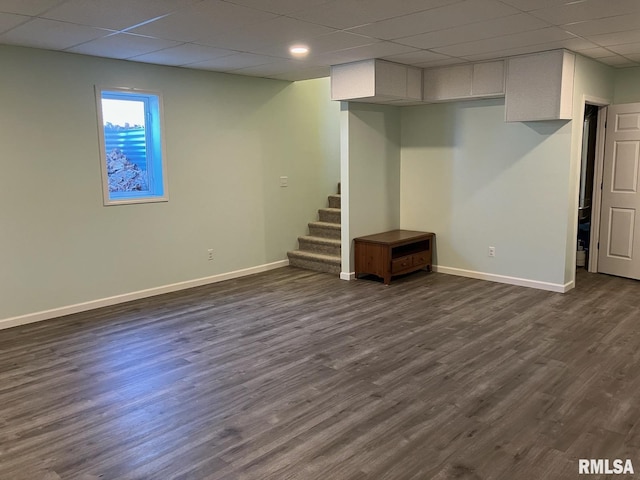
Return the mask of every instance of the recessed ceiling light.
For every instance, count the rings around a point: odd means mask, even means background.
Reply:
[[[301,45],[295,45],[289,48],[291,54],[298,57],[306,56],[309,52],[309,48],[307,46]]]

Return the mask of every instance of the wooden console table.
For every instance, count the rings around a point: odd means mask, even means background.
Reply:
[[[389,284],[392,276],[404,274],[426,268],[430,271],[432,267],[432,244],[435,233],[403,230],[395,230],[357,238],[354,239],[355,271],[356,278],[362,274],[372,274],[383,278],[385,284]]]

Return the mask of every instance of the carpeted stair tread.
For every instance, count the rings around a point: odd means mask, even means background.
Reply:
[[[315,221],[317,222],[310,222],[308,225],[310,236],[338,239],[338,241],[341,237],[341,224],[325,222]]]
[[[287,254],[296,257],[302,257],[319,261],[320,262],[330,263],[334,263],[340,266],[341,258],[337,255],[326,255],[322,253],[308,252],[305,250],[295,250],[292,252],[287,252]]]
[[[289,264],[291,267],[295,267],[324,273],[339,274],[341,270],[341,266],[339,264],[329,263],[305,257],[296,257],[294,256],[289,258]]]
[[[340,230],[341,228],[341,224],[328,222],[319,221],[315,221],[313,222],[309,222],[309,226],[315,226],[321,228],[325,228],[329,229]]]
[[[335,194],[333,195],[329,195],[328,198],[329,207],[332,208],[341,208],[341,195],[339,194]]]
[[[335,208],[322,208],[318,209],[319,219],[320,221],[339,224],[341,221],[341,209]]]
[[[305,235],[307,236],[302,236],[297,239],[299,240],[306,241],[316,243],[333,246],[341,247],[341,240],[333,238],[322,237],[310,235]]]
[[[298,237],[299,249],[300,251],[311,252],[326,255],[335,255],[339,256],[341,252],[341,240],[338,238],[332,238],[325,235],[316,235],[312,232],[310,235]]]
[[[299,250],[297,250],[287,253],[290,266],[328,273],[340,273],[341,269],[341,256],[329,255]]]

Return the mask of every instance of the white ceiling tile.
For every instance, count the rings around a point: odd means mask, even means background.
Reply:
[[[408,16],[398,17],[359,27],[349,30],[356,33],[389,40],[401,38],[424,33],[440,31],[444,32],[448,29],[467,24],[513,15],[519,13],[517,10],[493,0],[466,0],[461,2],[418,13]]]
[[[314,38],[308,43],[312,52],[324,53],[327,52],[341,50],[373,44],[379,42],[379,40],[369,37],[341,31],[337,31],[329,34],[322,35]]]
[[[640,52],[640,42],[636,43],[632,43],[619,45],[608,46],[607,48],[613,52],[620,55],[635,54]]]
[[[244,75],[258,76],[260,77],[289,80],[294,77],[298,80],[312,78],[325,77],[330,75],[330,66],[321,66],[309,64],[295,60],[285,60],[283,61],[229,71],[229,73]]]
[[[582,51],[597,47],[597,45],[585,39],[577,37],[573,37],[554,41],[540,45],[545,50],[560,48],[575,51]]]
[[[541,51],[537,46],[524,46],[526,47],[521,47],[503,50],[501,51],[478,54],[465,56],[465,59],[471,62],[487,61],[495,59],[503,58],[527,54],[534,53]]]
[[[577,1],[575,0],[501,0],[502,2],[510,5],[523,11],[529,11],[558,6],[568,3]]]
[[[39,48],[63,50],[78,44],[85,42],[110,34],[112,32],[90,27],[70,24],[63,22],[35,18],[19,26],[0,35],[0,43],[12,44]]]
[[[4,13],[0,13],[0,33],[5,32],[31,19],[31,17],[21,15]]]
[[[525,14],[518,14],[509,16],[447,29],[399,39],[395,40],[399,43],[410,45],[419,48],[432,48],[480,40],[521,32],[545,28],[549,26],[546,22]]]
[[[329,3],[313,8],[306,9],[290,14],[295,18],[335,28],[344,29],[426,10],[459,2],[461,0],[405,0],[401,1],[379,0],[335,0]]]
[[[320,54],[338,50],[367,45],[378,42],[378,40],[363,36],[341,31],[336,31],[331,33],[322,35],[315,37],[303,43],[310,48],[310,57]],[[277,56],[285,58],[292,57],[289,51],[290,43],[276,45],[271,45],[255,48],[254,51],[261,54]]]
[[[620,67],[628,67],[635,66],[638,64],[625,57],[616,55],[617,56],[606,57],[602,57],[598,59],[598,61],[606,64],[611,66]]]
[[[330,75],[330,68],[326,66],[320,66],[318,67],[312,67],[283,74],[270,76],[270,78],[291,81],[296,81],[327,77]]]
[[[249,28],[237,29],[230,31],[210,31],[208,35],[203,35],[198,38],[198,43],[201,43],[222,48],[229,48],[238,50],[249,51],[271,45],[277,45],[299,43],[306,43],[319,35],[335,32],[336,30],[326,27],[309,23],[287,17],[281,16],[270,20],[253,25]]]
[[[235,70],[243,68],[257,66],[282,61],[282,59],[267,56],[248,53],[238,53],[236,54],[194,63],[188,65],[189,68],[202,69],[206,70],[227,71]]]
[[[220,57],[234,54],[239,52],[230,50],[220,49],[212,47],[188,43],[130,58],[135,61],[171,65],[183,65],[207,60]]]
[[[544,29],[508,35],[482,40],[443,47],[433,48],[437,52],[452,56],[469,58],[472,55],[494,52],[511,48],[527,47],[547,42],[555,41],[573,38],[572,35],[556,27],[549,27]]]
[[[231,3],[264,11],[283,15],[302,10],[316,7],[322,4],[330,3],[334,0],[225,0]]]
[[[61,4],[64,0],[2,0],[0,3],[0,12],[7,13],[21,14],[23,15],[34,16],[38,15],[55,6]]]
[[[555,25],[562,25],[582,21],[593,20],[620,15],[635,13],[640,13],[640,2],[637,0],[584,0],[538,10],[531,12],[535,16]]]
[[[231,70],[230,72],[243,75],[247,75],[264,77],[271,76],[294,71],[300,69],[300,65],[296,65],[294,61],[290,60],[282,60],[277,62]]]
[[[414,65],[421,68],[441,67],[439,66],[455,65],[457,64],[470,63],[465,60],[451,57],[448,57],[443,59],[430,61]]]
[[[630,60],[636,63],[639,63],[640,65],[640,53],[634,53],[636,54],[626,55],[625,57]]]
[[[637,30],[640,23],[640,14],[629,14],[601,19],[581,22],[565,25],[562,28],[572,33],[585,37],[596,35],[633,30]]]
[[[607,49],[599,47],[595,47],[597,48],[583,49],[585,50],[575,49],[576,52],[581,54],[590,58],[596,59],[604,57],[611,56],[613,52]]]
[[[418,13],[367,24],[351,28],[348,31],[380,39],[389,40],[427,31],[439,28],[429,23],[428,19],[433,18],[432,15],[440,9],[436,9],[432,11]]]
[[[448,60],[452,57],[450,57],[437,53],[426,50],[418,50],[413,52],[387,56],[384,59],[395,62],[413,65],[441,60]]]
[[[509,56],[517,55],[527,53],[532,53],[536,50],[530,50],[526,48],[522,48],[518,49],[513,50],[514,53],[509,54],[508,51],[493,52],[489,53],[469,55],[462,59],[467,62],[479,62],[502,58]]]
[[[503,50],[470,55],[465,55],[464,58],[470,61],[481,61],[538,52],[561,49],[563,48],[576,51],[581,49],[586,50],[586,47],[592,46],[591,42],[578,38],[570,38],[541,44],[529,45],[525,45],[517,47],[513,46]]]
[[[640,30],[634,30],[628,31],[589,36],[587,38],[591,41],[601,46],[606,47],[612,45],[618,45],[628,43],[633,43],[640,42]]]
[[[344,50],[346,51],[330,52],[326,53],[315,56],[308,60],[309,65],[328,66],[346,63],[365,59],[364,56],[353,54],[351,55],[342,53],[345,52],[349,52],[349,50]],[[374,57],[366,57],[366,59],[372,58]]]
[[[409,46],[401,45],[391,42],[379,42],[374,44],[333,52],[336,57],[342,60],[331,64],[344,63],[373,58],[382,58],[395,55],[417,51],[417,49]]]
[[[135,33],[180,41],[191,42],[230,32],[240,33],[245,37],[251,36],[254,30],[246,27],[276,18],[277,15],[217,0],[209,0],[191,5],[191,6],[149,23],[139,26],[129,31]]]
[[[126,0],[111,0],[107,1],[101,0],[69,0],[59,6],[50,10],[44,14],[45,18],[80,24],[119,30],[125,29],[141,23],[177,10],[193,3],[195,0],[140,0],[136,1]]]
[[[113,35],[94,40],[68,49],[69,52],[110,58],[125,59],[179,45],[178,42],[124,33],[118,33]]]

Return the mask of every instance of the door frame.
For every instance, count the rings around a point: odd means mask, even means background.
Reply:
[[[591,218],[590,242],[591,250],[589,254],[589,259],[587,267],[587,272],[597,273],[598,269],[598,247],[600,235],[601,223],[602,191],[604,164],[606,129],[607,116],[609,103],[604,104],[594,103],[585,98],[585,103],[599,106],[597,124],[596,137],[596,153],[594,169],[594,177]],[[596,246],[595,253],[593,246]]]

